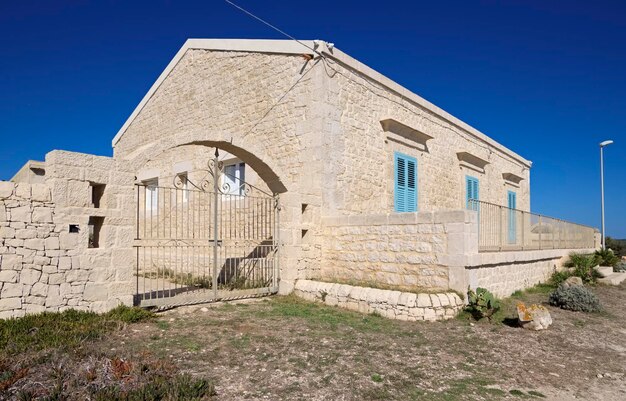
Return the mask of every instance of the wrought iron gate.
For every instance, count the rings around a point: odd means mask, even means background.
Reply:
[[[173,187],[160,186],[156,183],[146,182],[136,186],[137,192],[136,238],[135,243],[137,262],[136,273],[137,283],[135,304],[142,306],[154,306],[162,308],[189,304],[266,295],[277,292],[278,286],[278,246],[279,203],[278,196],[269,194],[245,182],[241,179],[227,174],[216,150],[214,159],[209,161],[205,177],[196,184],[186,175],[175,176]]]

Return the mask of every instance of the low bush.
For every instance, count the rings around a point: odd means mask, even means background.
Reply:
[[[599,265],[604,266],[608,266],[615,267],[620,261],[620,260],[611,249],[600,249],[595,252],[595,256]]]
[[[566,287],[564,285],[560,285],[555,291],[550,294],[549,299],[550,305],[556,306],[567,310],[589,312],[595,312],[600,310],[601,308],[599,300],[593,292],[587,288],[579,285]]]
[[[471,314],[474,319],[479,320],[486,317],[490,320],[492,315],[500,309],[500,303],[490,291],[480,287],[475,292],[468,288],[468,304],[465,310]]]
[[[573,276],[573,272],[569,270],[563,270],[559,271],[555,271],[552,275],[549,280],[549,282],[552,286],[557,287],[562,283],[569,278]]]
[[[570,253],[569,260],[564,263],[565,267],[573,268],[570,275],[580,277],[584,283],[590,284],[594,284],[601,275],[594,267],[598,265],[600,260],[599,257],[594,254],[586,254]]]

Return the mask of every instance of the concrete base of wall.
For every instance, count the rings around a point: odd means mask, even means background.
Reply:
[[[294,294],[310,301],[321,302],[331,306],[337,306],[367,314],[376,313],[388,318],[409,321],[425,320],[430,321],[449,319],[455,316],[464,306],[463,300],[455,293],[421,294],[354,286],[344,284],[330,283],[308,280],[298,280],[295,285]]]

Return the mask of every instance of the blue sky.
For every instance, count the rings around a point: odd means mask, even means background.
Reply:
[[[534,163],[531,173],[532,211],[600,227],[599,150],[597,144],[606,138],[616,142],[605,151],[607,235],[626,239],[626,2],[622,1],[418,1],[336,1],[317,0],[313,2],[239,0],[238,3],[298,38],[333,41],[337,47],[496,139]],[[9,179],[27,159],[43,159],[47,152],[56,148],[111,156],[111,139],[186,38],[279,38],[283,37],[220,0],[194,1],[0,1],[0,179]]]

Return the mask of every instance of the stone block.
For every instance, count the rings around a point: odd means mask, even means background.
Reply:
[[[0,265],[0,270],[22,270],[22,265],[23,259],[22,255],[12,254],[4,254],[2,258]]]
[[[108,298],[108,290],[106,284],[101,284],[89,283],[84,287],[83,299],[87,301],[106,301]]]
[[[71,270],[72,266],[72,258],[67,256],[62,256],[64,257],[59,257],[59,262],[58,269],[61,270]]]
[[[32,314],[41,313],[45,311],[46,311],[46,307],[42,305],[36,304],[32,304],[26,303],[23,308],[26,313],[28,314]]]
[[[4,204],[5,203],[0,203],[0,223],[6,222],[7,221],[7,217],[6,208]]]
[[[31,184],[21,182],[16,184],[15,189],[15,196],[19,198],[26,199],[31,199]]]
[[[446,294],[437,294],[437,297],[439,300],[440,305],[444,307],[449,306],[450,304],[449,300]]]
[[[18,281],[19,275],[18,271],[14,270],[0,270],[0,282],[11,283],[15,283]]]
[[[30,294],[32,296],[37,296],[46,297],[48,293],[48,285],[38,282],[39,283],[35,283],[31,289]]]
[[[33,263],[36,265],[43,266],[49,265],[51,261],[51,258],[43,256],[35,256]]]
[[[88,270],[74,269],[72,269],[66,273],[65,279],[67,283],[84,282],[88,281],[90,273]]]
[[[21,309],[22,305],[22,301],[20,297],[15,297],[11,298],[6,298],[0,299],[0,312],[9,311],[17,309]]]
[[[45,305],[45,297],[37,296],[28,296],[24,298],[24,302],[25,304],[42,305],[42,306]]]
[[[10,209],[10,218],[12,222],[18,222],[31,223],[32,219],[32,215],[31,206],[21,206]]]
[[[59,238],[57,237],[49,237],[45,239],[45,249],[48,250],[58,250],[60,247]]]
[[[15,234],[15,238],[22,239],[30,239],[37,238],[37,230],[32,228],[24,228],[26,229],[22,229],[16,230]]]
[[[25,248],[35,250],[39,250],[43,251],[45,249],[44,240],[42,239],[32,238],[34,239],[27,239],[24,244]]]
[[[10,239],[15,238],[16,232],[16,230],[14,228],[10,227],[0,227],[0,238],[5,239]]]
[[[433,306],[430,298],[428,294],[418,294],[417,297],[417,307],[424,308]]]
[[[52,212],[53,208],[43,207],[36,207],[33,209],[32,216],[32,221],[36,223],[52,223],[53,221]]]
[[[65,282],[65,275],[61,273],[51,273],[53,274],[49,274],[48,281],[49,285],[57,285],[61,284]]]
[[[20,297],[23,295],[24,285],[20,283],[6,283],[2,286],[2,290],[0,292],[0,299],[14,297]]]
[[[49,187],[45,184],[32,184],[32,200],[39,202],[50,202],[52,198],[51,197],[51,192]]]
[[[15,184],[13,182],[5,181],[0,181],[0,199],[4,199],[8,198],[12,196],[15,188]]]
[[[68,250],[77,249],[80,238],[80,235],[76,233],[71,233],[63,232],[59,234],[59,241],[60,249]]]
[[[41,272],[37,270],[28,268],[26,268],[21,271],[20,276],[20,283],[28,285],[32,285],[38,282],[41,276],[42,272]]]

